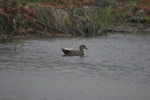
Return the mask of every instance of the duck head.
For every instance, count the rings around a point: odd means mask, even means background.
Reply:
[[[79,49],[81,50],[85,49],[88,50],[85,45],[80,45]]]

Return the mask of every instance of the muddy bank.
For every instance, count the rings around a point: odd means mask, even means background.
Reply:
[[[0,0],[0,38],[24,38],[40,36],[94,36],[106,34],[113,31],[118,32],[128,32],[135,33],[138,31],[144,31],[149,32],[150,30],[150,5],[148,5],[150,2],[147,0],[143,2],[133,2],[132,4],[124,2],[125,1],[114,2],[110,2],[106,1],[102,2],[96,2],[92,1],[86,2],[77,1],[79,2],[70,1],[66,2],[60,0],[59,3],[55,4],[50,3],[33,3],[29,2],[27,3],[15,1],[10,1]]]

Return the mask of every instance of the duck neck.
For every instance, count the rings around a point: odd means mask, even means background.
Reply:
[[[80,50],[83,54],[84,53],[83,49],[80,48]]]

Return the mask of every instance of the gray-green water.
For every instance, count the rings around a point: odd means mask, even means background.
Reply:
[[[0,44],[0,100],[149,100],[150,98],[150,35],[121,35],[110,35],[106,37],[88,38],[70,38],[70,37],[38,39],[24,40],[17,45],[17,51],[14,50],[15,46],[15,42],[8,44]],[[68,47],[77,48],[81,44],[85,44],[89,50],[85,50],[85,57],[63,57],[63,52],[61,51],[61,47]]]

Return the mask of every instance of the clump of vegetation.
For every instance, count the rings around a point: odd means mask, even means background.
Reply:
[[[87,14],[96,24],[97,22],[98,29],[102,31],[101,32],[104,30],[106,30],[110,28],[110,27],[114,27],[116,23],[116,20],[119,15],[111,11],[107,11],[110,9],[107,8],[103,8],[105,9],[93,9],[92,11],[88,11]],[[100,33],[100,32],[97,34],[102,34],[104,33]]]
[[[59,7],[54,6],[49,4],[42,4],[44,5],[38,4],[34,4],[36,5],[30,5],[30,8],[37,12],[39,14],[37,19],[36,19],[37,21],[45,24],[46,25],[52,27],[50,28],[45,27],[45,31],[46,30],[51,33],[57,33],[57,30],[61,30],[63,32],[67,34],[70,34],[71,33],[72,25],[70,17],[68,13],[64,10],[63,10]]]
[[[0,13],[0,35],[4,35],[4,33],[6,33],[8,31],[12,31],[13,29],[13,24],[11,19],[5,14],[1,12]],[[9,26],[9,27],[8,28],[8,26]]]
[[[7,37],[17,34],[22,34],[23,36],[23,31],[24,31],[35,26],[34,22],[35,21],[33,20],[37,18],[37,14],[34,11],[30,10],[25,7],[26,4],[24,4],[14,1],[2,1],[4,0],[0,1],[0,8],[2,12],[0,12],[1,18],[0,16],[1,20],[1,30],[6,33],[8,34],[5,34],[5,37]]]

